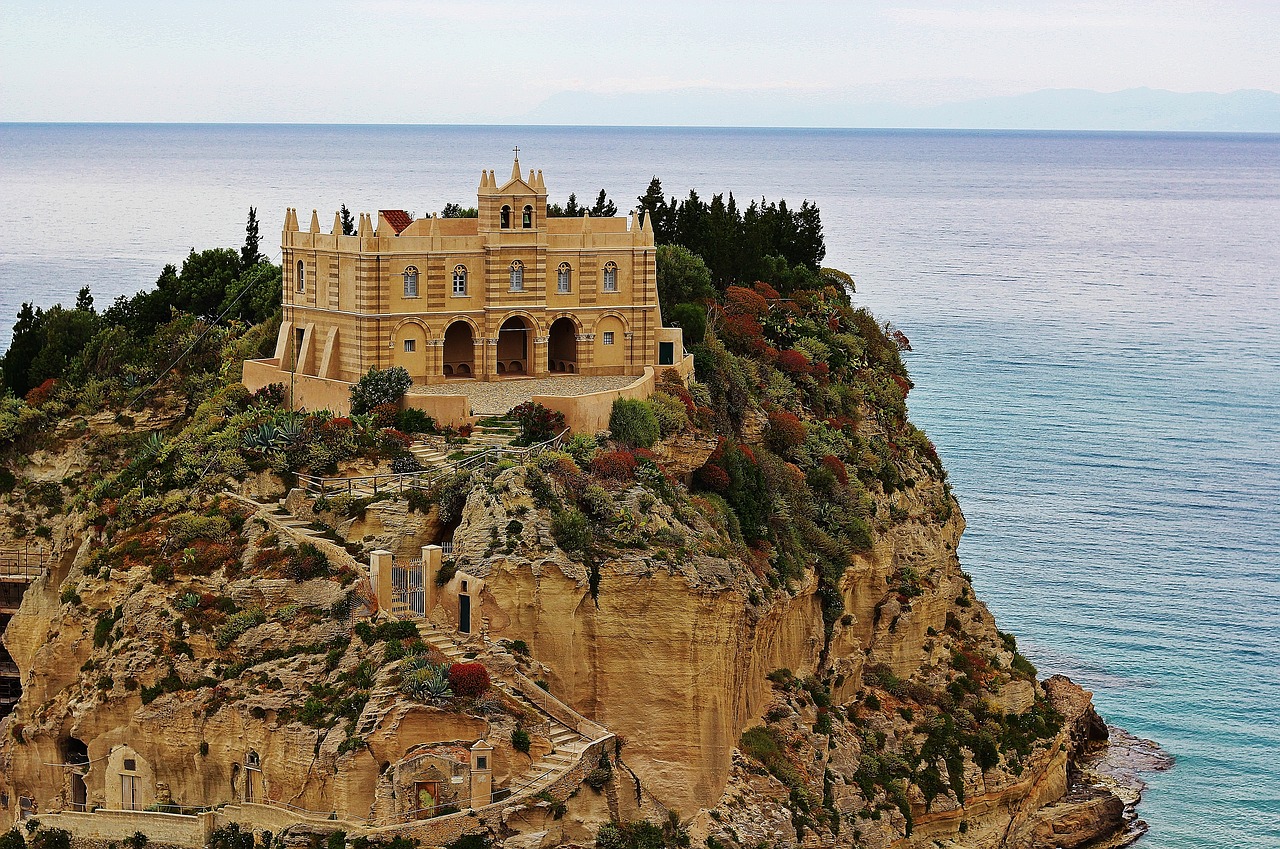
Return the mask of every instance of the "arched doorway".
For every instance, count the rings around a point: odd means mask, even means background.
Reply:
[[[496,373],[502,375],[523,375],[529,373],[529,354],[532,342],[531,337],[533,328],[526,318],[519,316],[512,316],[501,324],[498,336]]]
[[[445,330],[443,350],[443,375],[448,378],[470,378],[474,376],[474,335],[470,324],[464,321],[455,321]]]
[[[550,372],[565,373],[578,373],[577,328],[572,319],[566,316],[558,319],[551,325],[548,342],[548,368]]]

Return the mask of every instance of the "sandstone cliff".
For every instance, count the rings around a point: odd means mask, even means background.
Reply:
[[[42,813],[77,806],[119,807],[121,757],[137,764],[145,803],[193,808],[269,798],[358,828],[377,829],[403,813],[428,779],[408,773],[434,757],[446,774],[480,738],[493,743],[493,786],[511,784],[558,748],[555,717],[502,684],[481,697],[450,702],[405,687],[411,673],[470,655],[503,682],[539,679],[551,695],[614,734],[587,783],[582,769],[530,802],[470,825],[513,847],[590,841],[605,822],[675,817],[672,829],[708,846],[929,846],[940,840],[973,847],[1081,846],[1127,829],[1125,806],[1111,790],[1082,788],[1075,767],[1106,735],[1086,693],[1063,678],[1042,683],[976,595],[955,551],[965,523],[934,449],[904,416],[909,379],[884,331],[831,293],[797,305],[784,323],[762,295],[732,291],[722,335],[699,350],[698,383],[662,382],[674,423],[650,453],[616,433],[445,480],[424,491],[340,503],[293,490],[282,520],[276,507],[219,494],[281,495],[287,484],[262,463],[236,455],[242,430],[262,416],[228,388],[172,428],[171,443],[198,457],[203,445],[222,453],[217,475],[186,476],[165,495],[75,499],[59,520],[70,544],[54,567],[29,590],[4,639],[22,673],[24,693],[15,713],[0,723],[0,804],[16,819],[25,803]],[[420,623],[379,609],[367,578],[372,548],[401,554],[446,538],[452,547]],[[101,435],[91,429],[42,455],[40,466],[64,471]],[[471,633],[441,640],[471,615]]]

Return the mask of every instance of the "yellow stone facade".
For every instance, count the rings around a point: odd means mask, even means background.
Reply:
[[[289,386],[307,378],[350,384],[372,367],[404,366],[416,384],[562,374],[641,376],[646,368],[676,365],[685,357],[679,329],[663,328],[657,295],[654,236],[651,226],[635,215],[605,218],[547,218],[547,190],[540,171],[523,176],[516,158],[510,179],[499,187],[492,171],[481,171],[476,218],[413,218],[399,210],[381,210],[376,221],[362,213],[356,235],[345,236],[336,215],[331,233],[322,232],[314,210],[308,228],[300,228],[296,209],[288,209],[282,239],[283,321],[273,358],[246,362],[245,381],[251,390],[275,381]]]

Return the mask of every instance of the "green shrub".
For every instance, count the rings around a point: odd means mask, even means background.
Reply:
[[[568,508],[558,512],[553,516],[551,528],[552,534],[558,546],[567,553],[582,555],[590,550],[593,538],[587,518],[582,512],[575,508]]]
[[[0,836],[0,849],[25,849],[25,840],[20,830],[14,828]]]
[[[66,830],[54,828],[41,828],[32,836],[31,845],[34,849],[71,849],[71,834]]]
[[[744,754],[760,763],[772,774],[791,789],[801,785],[801,777],[785,755],[785,744],[775,729],[765,726],[756,726],[744,732],[740,739],[739,748]]]
[[[609,428],[613,438],[618,441],[633,447],[649,448],[661,437],[660,424],[651,405],[638,399],[619,398],[613,402],[609,423]]]
[[[407,370],[399,365],[382,371],[373,366],[350,389],[351,412],[356,415],[368,413],[378,406],[386,404],[398,404],[412,384],[412,380]]]
[[[508,411],[508,416],[520,424],[521,432],[519,442],[526,445],[544,441],[561,432],[565,427],[565,418],[563,413],[549,409],[533,401],[526,401]]]
[[[409,407],[399,412],[395,419],[395,428],[404,433],[411,434],[430,433],[435,430],[435,424],[433,419],[420,409]]]
[[[514,749],[525,754],[529,754],[531,749],[531,739],[527,731],[521,728],[517,728],[512,731],[511,738],[511,742]]]
[[[684,429],[688,422],[688,415],[684,403],[679,399],[663,392],[656,392],[649,400],[663,436],[668,436]]]

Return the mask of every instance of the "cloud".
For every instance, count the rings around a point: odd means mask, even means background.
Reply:
[[[1108,30],[1143,30],[1160,29],[1190,30],[1198,26],[1192,17],[1179,14],[1167,5],[1161,12],[1119,14],[1110,6],[1078,5],[1048,6],[1034,9],[946,8],[894,7],[885,10],[884,15],[896,23],[942,30],[997,31],[1039,31],[1073,29]]]

